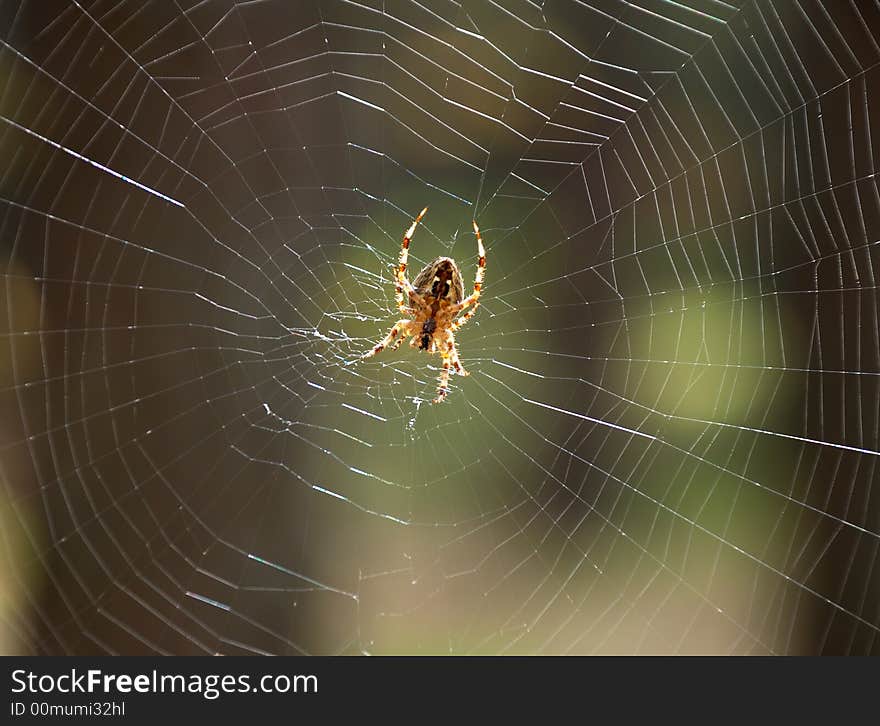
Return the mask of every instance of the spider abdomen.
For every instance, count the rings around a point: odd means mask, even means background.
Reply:
[[[430,297],[436,300],[449,300],[455,304],[461,302],[463,295],[463,285],[460,270],[453,259],[446,257],[440,257],[422,269],[417,276],[413,286],[422,297]]]

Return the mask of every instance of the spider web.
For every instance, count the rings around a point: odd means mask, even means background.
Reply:
[[[880,8],[877,3],[566,0],[293,2],[21,2],[0,4],[3,284],[0,371],[4,649],[46,653],[879,653],[880,359],[877,282],[880,205],[876,173],[880,118]],[[408,348],[358,361],[396,320],[391,269],[405,228],[424,205],[431,207],[412,241],[410,274],[441,253],[459,261],[469,290],[477,264],[471,218],[481,226],[489,257],[482,306],[457,339],[468,378],[454,377],[447,402],[432,407],[439,360]]]

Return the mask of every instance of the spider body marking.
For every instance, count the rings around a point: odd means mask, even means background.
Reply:
[[[404,234],[398,264],[395,268],[396,284],[396,300],[399,311],[407,317],[398,321],[384,339],[361,358],[370,358],[390,346],[393,351],[409,336],[411,347],[430,353],[439,353],[443,363],[437,395],[433,403],[443,402],[448,393],[448,382],[451,369],[460,375],[468,376],[459,359],[454,332],[471,318],[479,304],[486,263],[486,256],[479,228],[474,220],[473,227],[477,242],[479,255],[473,293],[465,298],[461,273],[455,261],[448,257],[439,257],[420,271],[413,284],[406,278],[409,245],[416,227],[426,212],[426,206]]]

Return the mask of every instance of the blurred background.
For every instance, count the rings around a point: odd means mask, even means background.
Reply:
[[[876,174],[880,128],[880,11],[873,3],[567,0],[292,2],[48,2],[5,0],[0,5],[0,552],[0,651],[7,653],[70,654],[644,653],[873,654],[880,652],[880,353],[876,265],[880,264],[880,197]],[[430,208],[411,245],[410,276],[439,254],[456,257],[469,289],[477,265],[471,220],[479,221],[489,255],[483,306],[457,337],[468,378],[455,377],[447,402],[432,407],[439,361],[406,347],[358,361],[397,319],[391,272],[405,227],[425,204]]]

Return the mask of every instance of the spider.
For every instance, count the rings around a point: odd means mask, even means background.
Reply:
[[[416,227],[428,210],[425,206],[404,234],[398,264],[395,269],[397,307],[407,317],[396,322],[384,339],[361,358],[365,359],[374,356],[391,344],[391,350],[397,349],[407,337],[412,336],[410,346],[430,353],[439,353],[443,363],[437,395],[431,403],[440,403],[446,398],[451,367],[458,375],[467,376],[458,356],[454,333],[472,317],[478,307],[486,263],[486,256],[479,228],[474,220],[473,227],[477,242],[479,257],[473,293],[463,300],[463,284],[461,274],[455,261],[448,257],[439,257],[420,271],[413,285],[406,276],[409,245]],[[471,308],[461,316],[456,317],[467,308]]]

